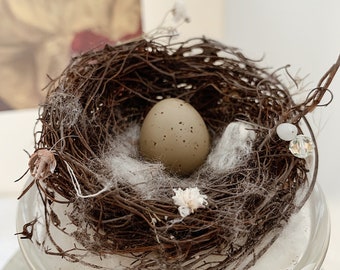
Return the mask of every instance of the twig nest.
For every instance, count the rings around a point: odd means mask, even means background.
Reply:
[[[278,80],[277,73],[271,74],[246,57],[237,49],[203,38],[174,44],[142,39],[96,51],[91,51],[75,57],[59,78],[49,83],[46,101],[41,106],[40,119],[43,129],[36,133],[36,148],[53,150],[57,166],[46,177],[37,182],[45,203],[47,224],[59,227],[53,206],[65,201],[73,207],[66,214],[74,231],[60,230],[77,242],[72,249],[62,250],[51,234],[47,235],[55,245],[55,251],[50,245],[46,251],[85,265],[83,250],[99,255],[122,254],[134,257],[134,267],[140,269],[179,269],[207,269],[206,258],[212,255],[220,255],[209,264],[210,269],[223,269],[242,261],[246,269],[274,241],[287,220],[307,199],[315,180],[315,173],[309,180],[306,160],[291,155],[287,141],[277,139],[275,127],[284,122],[298,123],[308,111],[316,106],[325,90],[321,88],[312,92],[305,104],[295,104],[285,86]],[[161,157],[164,151],[177,151],[179,155],[169,160]],[[174,167],[176,172],[181,163],[185,176],[170,173],[165,167]],[[177,104],[177,109],[163,110],[160,106],[170,101]],[[290,131],[282,136],[290,140]],[[138,140],[143,155],[139,151]]]

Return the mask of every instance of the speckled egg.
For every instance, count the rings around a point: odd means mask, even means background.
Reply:
[[[139,141],[140,152],[142,156],[148,160],[162,162],[167,169],[174,173],[185,176],[190,174],[196,170],[199,166],[203,164],[210,150],[210,142],[209,133],[203,119],[197,111],[188,103],[182,100],[175,98],[169,98],[161,101],[154,105],[147,115],[142,124]]]

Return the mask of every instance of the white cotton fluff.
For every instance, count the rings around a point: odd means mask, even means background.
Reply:
[[[114,186],[118,182],[133,185],[141,194],[144,198],[148,199],[160,196],[160,189],[169,188],[187,188],[189,184],[184,181],[169,174],[160,162],[150,162],[145,160],[139,155],[138,142],[140,131],[140,126],[135,124],[119,135],[114,138],[110,144],[108,149],[103,158],[106,167],[113,179],[105,179],[110,182],[102,185],[107,187]],[[205,164],[198,169],[195,174],[199,175],[207,170],[219,174],[235,168],[241,165],[244,160],[246,160],[248,154],[252,152],[252,143],[255,137],[255,132],[251,130],[251,126],[241,122],[233,122],[228,125],[220,138],[215,139],[215,144],[210,153]]]
[[[155,163],[143,162],[128,156],[120,155],[115,155],[111,157],[110,163],[112,171],[116,177],[121,180],[127,180],[130,184],[135,185],[139,185],[143,186],[148,183],[154,178],[158,178],[162,175],[163,167],[160,163]]]
[[[171,182],[176,181],[174,178],[167,174],[163,165],[159,162],[151,162],[144,160],[139,155],[138,144],[138,140],[140,132],[140,127],[136,124],[127,129],[125,132],[115,137],[115,139],[111,142],[109,151],[106,153],[104,158],[106,166],[110,173],[113,177],[112,181],[114,181],[108,185],[113,185],[118,181],[122,183],[127,183],[132,185],[146,198],[151,198],[156,191],[166,182]]]
[[[255,138],[255,133],[248,124],[241,122],[231,122],[226,128],[220,139],[219,139],[209,155],[206,162],[208,166],[212,169],[217,173],[222,173],[235,168],[241,164],[250,152],[252,152],[252,145]]]

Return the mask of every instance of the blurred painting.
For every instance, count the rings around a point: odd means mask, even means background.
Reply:
[[[128,40],[141,35],[140,1],[136,0],[62,0],[55,1],[46,0],[0,0],[0,110],[29,108],[38,106],[43,100],[45,94],[43,90],[50,78],[56,78],[68,64],[72,56],[91,49],[98,49],[106,44],[114,45],[115,43]]]

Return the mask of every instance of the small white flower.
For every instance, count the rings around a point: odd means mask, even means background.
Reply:
[[[185,0],[176,0],[175,4],[173,10],[172,8],[173,18],[174,22],[179,22],[183,20],[186,22],[188,22],[190,21],[189,17],[187,13],[186,7],[184,1]]]
[[[207,199],[207,195],[201,194],[200,195],[200,190],[196,187],[194,188],[187,188],[184,190],[180,189],[182,188],[174,189],[172,190],[175,192],[175,196],[172,197],[173,201],[174,199],[174,204],[178,206],[178,210],[180,214],[183,218],[189,215],[199,208],[206,208],[204,207],[208,205]]]

